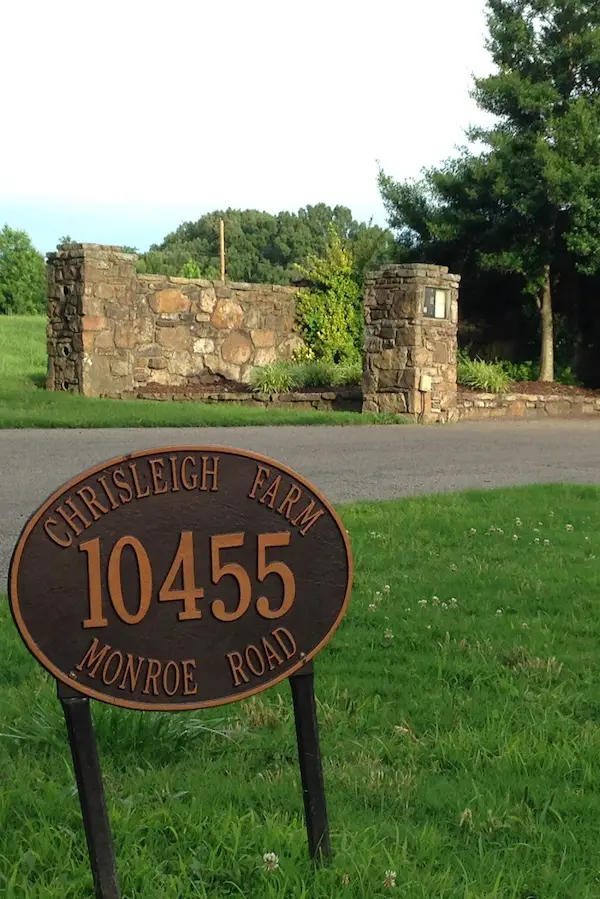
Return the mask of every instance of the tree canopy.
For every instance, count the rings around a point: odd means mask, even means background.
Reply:
[[[424,172],[422,181],[398,183],[381,171],[379,182],[390,225],[397,233],[400,244],[415,256],[435,260],[443,257],[461,272],[474,276],[475,269],[517,277],[524,298],[532,297],[538,309],[542,381],[553,379],[554,323],[553,290],[569,273],[596,274],[600,269],[600,6],[591,0],[487,0],[488,47],[496,70],[491,76],[475,79],[473,95],[480,109],[497,117],[493,127],[467,129],[469,144],[456,159]]]
[[[357,276],[362,277],[364,269],[391,260],[394,252],[394,240],[388,230],[375,225],[354,220],[350,209],[342,206],[330,207],[323,204],[301,208],[297,213],[283,211],[275,215],[255,210],[230,209],[208,213],[194,222],[185,222],[138,259],[138,270],[142,272],[217,279],[220,275],[219,242],[219,219],[225,220],[226,269],[228,280],[255,283],[290,284],[297,273],[297,267],[306,263],[309,257],[322,257],[326,254],[331,226],[346,245],[352,246]]]
[[[34,314],[44,312],[46,308],[46,283],[44,258],[34,247],[26,232],[13,229],[6,224],[0,232],[0,314]]]

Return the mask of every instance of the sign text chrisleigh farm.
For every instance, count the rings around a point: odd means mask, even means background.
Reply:
[[[169,447],[126,455],[83,473],[52,495],[25,525],[13,554],[9,582],[11,609],[20,634],[35,657],[57,679],[68,726],[98,897],[119,896],[109,833],[87,697],[139,710],[183,710],[219,705],[256,693],[285,678],[291,678],[311,854],[329,854],[327,823],[318,743],[311,660],[333,635],[347,608],[352,580],[352,562],[347,533],[332,506],[308,481],[279,463],[253,453],[222,447]],[[86,739],[97,762],[91,768],[82,762]],[[88,811],[95,798],[99,803],[96,816]]]

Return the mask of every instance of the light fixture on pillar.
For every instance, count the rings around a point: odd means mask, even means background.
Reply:
[[[440,319],[450,319],[450,291],[445,289],[429,287],[426,287],[424,292],[423,315],[426,317]]]

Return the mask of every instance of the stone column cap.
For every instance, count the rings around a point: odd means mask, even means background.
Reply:
[[[137,254],[128,253],[123,250],[121,246],[90,243],[85,243],[73,242],[64,245],[56,251],[47,253],[46,257],[49,262],[67,256],[72,256],[79,257],[85,255],[104,255],[110,253],[115,253],[124,258],[131,259],[137,259]]]
[[[412,263],[388,264],[375,271],[367,273],[365,277],[365,283],[371,284],[381,280],[389,280],[409,278],[439,278],[447,281],[459,283],[461,276],[457,274],[450,273],[448,266],[438,265],[427,263]]]

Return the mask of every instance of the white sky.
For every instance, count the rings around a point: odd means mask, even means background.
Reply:
[[[216,208],[256,208],[274,212],[320,202],[350,206],[356,218],[386,222],[376,183],[378,159],[387,172],[400,179],[418,176],[422,167],[439,163],[464,142],[464,127],[482,119],[468,95],[472,74],[486,74],[490,66],[484,47],[484,0],[460,0],[460,8],[447,0],[376,0],[354,5],[346,0],[171,0],[167,3],[150,0],[63,0],[59,5],[43,0],[6,1],[0,13],[0,82],[4,85],[0,150],[0,223],[28,229],[40,250],[48,251],[65,232],[77,240],[132,244],[144,249],[178,224]]]

